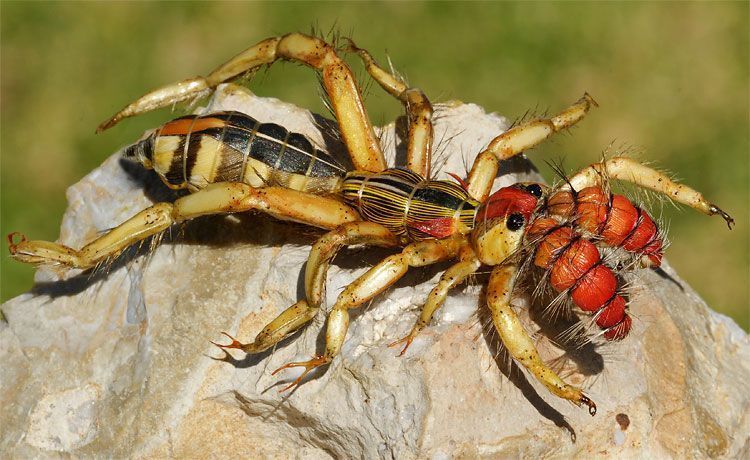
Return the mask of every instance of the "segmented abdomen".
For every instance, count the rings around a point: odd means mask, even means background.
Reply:
[[[126,156],[135,156],[147,167],[153,168],[170,188],[198,190],[209,184],[222,181],[243,182],[255,187],[275,185],[312,193],[328,193],[336,190],[346,172],[328,153],[316,147],[302,134],[290,132],[282,126],[272,123],[262,123],[243,113],[231,111],[200,115],[191,115],[179,118],[167,123],[143,140],[126,150]]]
[[[527,239],[535,243],[534,264],[548,271],[550,284],[558,292],[569,292],[574,303],[581,309],[594,315],[597,326],[605,330],[604,337],[610,340],[618,340],[624,338],[630,330],[632,321],[627,312],[627,301],[618,289],[618,280],[611,268],[604,263],[597,244],[615,248],[621,248],[639,258],[642,266],[659,267],[662,257],[663,241],[653,220],[646,212],[635,206],[626,197],[605,192],[601,187],[589,187],[577,192],[559,191],[550,196],[542,209],[527,231]]]
[[[470,197],[464,189],[452,182],[427,180],[418,174],[407,169],[389,169],[377,174],[354,172],[348,174],[344,180],[341,192],[345,200],[357,208],[364,219],[384,226],[396,234],[404,236],[410,240],[415,241],[431,238],[443,238],[459,232],[466,233],[472,229],[478,202]]]

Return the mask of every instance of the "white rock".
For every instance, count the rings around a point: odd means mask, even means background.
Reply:
[[[385,345],[407,333],[439,272],[435,269],[416,270],[354,317],[342,355],[323,373],[287,397],[278,393],[279,379],[269,372],[292,359],[306,359],[320,349],[323,318],[270,353],[239,359],[235,366],[207,358],[221,354],[208,341],[221,341],[220,330],[250,341],[263,325],[301,296],[302,267],[316,232],[260,216],[200,218],[186,226],[184,235],[163,244],[148,257],[127,255],[107,273],[81,274],[70,270],[61,281],[53,272],[39,270],[35,289],[2,305],[6,321],[0,325],[2,453],[17,458],[48,456],[55,451],[79,457],[197,457],[400,458],[600,456],[651,457],[750,457],[750,339],[732,321],[713,312],[667,267],[675,282],[644,272],[636,282],[631,308],[636,321],[629,339],[600,351],[582,350],[563,371],[569,383],[585,385],[600,410],[595,417],[552,396],[532,378],[515,370],[508,380],[502,359],[494,360],[493,333],[483,334],[474,311],[479,305],[481,287],[471,286],[454,292],[435,321],[402,358]],[[69,206],[59,240],[76,248],[155,201],[171,197],[152,173],[122,165],[117,153],[68,191]],[[463,173],[477,152],[506,127],[506,121],[474,105],[457,103],[442,106],[435,130],[448,159],[441,172]],[[262,99],[229,85],[216,94],[209,110],[237,108],[263,121],[274,121],[324,143],[308,112],[274,99]],[[387,253],[380,250],[358,249],[343,252],[329,272],[328,305],[351,280]],[[502,176],[498,185],[536,177],[522,160],[503,165],[519,174]],[[383,129],[390,161],[395,157],[393,124]],[[562,353],[542,338],[540,349],[549,360]],[[630,425],[616,423],[615,414],[626,414]],[[578,442],[572,443],[568,430],[575,429]]]
[[[52,393],[47,393],[35,406],[29,418],[26,442],[43,450],[69,452],[86,445],[95,437],[97,433],[95,404],[99,398],[100,392],[96,386],[90,384],[83,387]]]

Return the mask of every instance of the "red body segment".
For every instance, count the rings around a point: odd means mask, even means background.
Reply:
[[[573,216],[575,209],[575,199],[571,191],[560,191],[547,198],[546,209],[549,214],[559,216]]]
[[[610,207],[609,204],[609,198],[600,187],[587,187],[576,194],[576,222],[580,228],[591,233],[600,234],[607,222]]]
[[[620,246],[623,242],[633,231],[638,221],[639,214],[637,208],[628,199],[621,195],[613,195],[608,219],[601,234],[606,244],[614,247]]]
[[[656,225],[648,214],[636,207],[639,213],[639,218],[635,228],[627,238],[623,242],[622,247],[631,252],[639,252],[643,254],[642,261],[642,265],[649,267],[659,267],[663,253],[663,242],[658,233],[658,229]]]
[[[604,335],[605,339],[612,341],[621,340],[625,338],[628,334],[631,328],[632,324],[632,319],[629,315],[625,314],[624,318],[620,323],[613,327],[605,331]]]
[[[557,219],[550,217],[537,217],[526,229],[526,239],[531,242],[538,242],[554,229],[560,226],[560,225]]]
[[[598,249],[590,241],[583,239],[578,239],[571,244],[555,262],[551,268],[550,281],[554,289],[558,291],[562,291],[572,287],[588,273],[600,260],[600,255]]]
[[[558,228],[547,235],[538,245],[536,250],[534,263],[537,266],[544,269],[552,268],[552,265],[563,249],[570,244],[574,234],[572,228],[566,226]]]
[[[596,319],[596,323],[600,328],[605,329],[615,326],[623,321],[626,314],[625,310],[626,308],[626,301],[621,295],[617,295],[601,310]]]
[[[550,283],[556,291],[561,292],[570,289],[572,301],[584,311],[597,315],[597,325],[603,329],[607,329],[622,324],[627,316],[625,309],[626,303],[623,297],[617,294],[617,279],[610,268],[602,264],[599,249],[590,241],[579,234],[570,225],[562,226],[554,219],[542,217],[536,220],[528,229],[529,234],[541,239],[537,244],[534,259],[535,266],[550,271]],[[618,333],[609,334],[612,340],[624,338],[627,334],[623,327]]]
[[[614,297],[617,287],[617,280],[614,274],[610,268],[603,265],[596,265],[578,280],[575,287],[572,291],[571,296],[575,304],[579,306],[582,310],[589,312],[597,312],[609,302]]]
[[[641,250],[648,245],[654,240],[657,233],[657,229],[655,224],[651,218],[645,213],[641,213],[639,219],[635,228],[622,244],[622,247],[628,251],[635,252]]]

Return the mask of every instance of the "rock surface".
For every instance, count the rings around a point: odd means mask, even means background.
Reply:
[[[227,331],[247,342],[264,324],[302,295],[301,278],[309,247],[319,233],[262,216],[233,216],[196,219],[149,255],[127,252],[109,269],[90,274],[70,270],[61,277],[45,268],[38,271],[35,289],[2,305],[0,332],[2,457],[24,458],[70,454],[76,457],[222,458],[285,457],[311,458],[584,457],[607,455],[633,457],[750,457],[750,339],[732,320],[711,311],[697,295],[666,266],[670,279],[647,271],[634,278],[631,310],[636,322],[628,340],[599,349],[569,350],[560,367],[570,383],[584,385],[600,409],[595,417],[552,396],[530,376],[507,367],[497,353],[496,334],[482,331],[481,283],[456,290],[436,318],[403,358],[386,344],[406,334],[441,268],[414,271],[366,308],[355,313],[341,358],[290,395],[278,394],[279,383],[295,376],[291,372],[273,377],[269,372],[291,360],[306,359],[322,347],[323,318],[270,352],[225,363],[207,358],[222,355],[209,341],[222,341],[219,331]],[[60,241],[76,248],[155,201],[174,198],[153,174],[123,162],[115,155],[68,191],[69,208],[63,220]],[[447,162],[440,170],[462,174],[478,151],[507,126],[504,120],[473,105],[455,103],[440,107],[436,125],[437,163]],[[335,139],[323,139],[309,112],[273,99],[261,99],[234,87],[224,87],[212,100],[210,110],[240,109],[263,121],[276,121],[340,152]],[[343,252],[329,272],[328,306],[345,285],[387,252],[357,248]],[[535,177],[525,162],[505,163],[500,184]],[[540,332],[540,349],[548,360],[563,354]],[[384,128],[382,138],[393,164],[395,136],[393,124]]]

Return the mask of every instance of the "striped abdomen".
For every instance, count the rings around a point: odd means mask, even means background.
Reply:
[[[466,233],[472,229],[478,202],[470,197],[464,189],[452,182],[427,180],[418,174],[405,169],[389,169],[377,174],[355,172],[349,173],[344,180],[341,192],[346,201],[356,207],[364,219],[384,226],[393,232],[414,241],[431,238],[442,238],[458,233]]]
[[[146,168],[153,168],[170,188],[177,189],[187,188],[194,191],[216,182],[243,182],[254,187],[279,186],[312,193],[328,193],[337,190],[346,171],[327,153],[317,148],[302,134],[290,132],[281,126],[271,123],[262,123],[243,113],[231,111],[196,116],[192,115],[176,119],[167,123],[143,140],[127,149],[126,156],[136,157]]]

